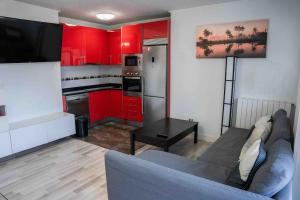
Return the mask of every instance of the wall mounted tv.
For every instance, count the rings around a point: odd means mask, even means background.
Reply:
[[[59,24],[48,23],[33,21],[12,18],[4,17],[0,17],[0,63],[16,63],[39,62],[53,62],[60,61],[61,57],[62,30],[62,26]]]

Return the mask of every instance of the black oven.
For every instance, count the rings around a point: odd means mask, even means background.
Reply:
[[[142,77],[140,76],[123,76],[123,88],[124,92],[131,93],[141,93],[142,91]]]

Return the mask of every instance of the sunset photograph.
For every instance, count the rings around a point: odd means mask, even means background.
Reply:
[[[202,25],[197,28],[196,41],[196,58],[223,58],[229,56],[234,56],[242,58],[266,58],[267,39],[268,25],[269,20],[252,20],[254,21],[249,21],[229,23],[209,25]]]

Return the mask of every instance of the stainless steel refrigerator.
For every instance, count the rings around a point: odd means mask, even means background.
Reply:
[[[167,103],[166,99],[167,77],[167,45],[156,45],[154,46],[144,46],[143,51],[143,94],[144,124],[150,123],[155,121],[166,117],[166,103]]]

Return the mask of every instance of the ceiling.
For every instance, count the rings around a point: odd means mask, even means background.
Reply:
[[[111,25],[133,21],[164,17],[170,16],[169,15],[168,11],[173,10],[195,7],[200,6],[209,5],[228,2],[236,0],[16,0],[19,1],[24,2],[36,5],[53,9],[60,11],[60,16],[83,20],[102,24]],[[95,15],[103,12],[109,12],[115,14],[116,18],[108,22],[101,21],[96,18]]]

